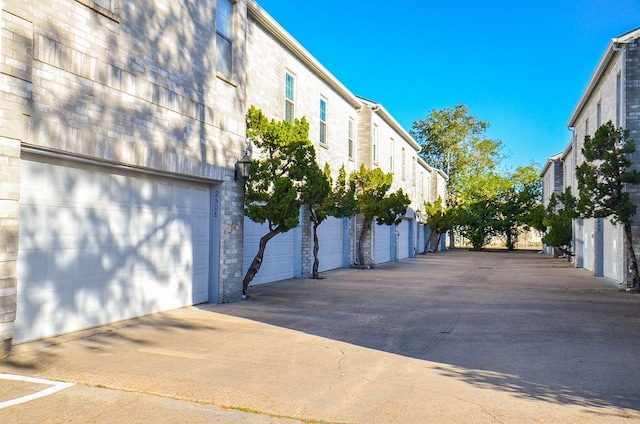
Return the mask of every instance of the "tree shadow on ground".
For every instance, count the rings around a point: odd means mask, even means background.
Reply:
[[[636,320],[640,299],[620,292],[613,286],[570,267],[552,268],[554,259],[529,252],[491,253],[491,261],[472,252],[455,252],[383,265],[371,270],[344,269],[326,273],[323,280],[292,280],[252,287],[247,301],[223,305],[208,305],[206,309],[373,349],[444,365],[435,368],[444,375],[478,387],[499,390],[520,398],[597,409],[608,407],[640,410],[637,394],[640,389],[640,372],[631,365],[640,347],[640,332],[637,325],[621,325],[621,320]]]

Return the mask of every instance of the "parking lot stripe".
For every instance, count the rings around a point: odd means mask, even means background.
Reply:
[[[42,390],[28,395],[2,402],[0,402],[0,409],[6,408],[12,406],[31,401],[57,392],[74,385],[74,383],[69,383],[59,382],[43,379],[17,375],[0,373],[0,379],[26,382],[31,383],[47,385],[52,386]]]

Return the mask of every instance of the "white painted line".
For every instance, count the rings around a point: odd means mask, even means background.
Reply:
[[[8,374],[0,373],[0,379],[19,381],[40,384],[49,385],[50,387],[35,393],[18,398],[2,402],[0,402],[0,409],[16,405],[40,398],[57,392],[74,385],[74,383],[70,383],[58,382],[44,379]]]

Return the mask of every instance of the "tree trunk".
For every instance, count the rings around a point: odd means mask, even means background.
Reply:
[[[428,237],[426,240],[424,251],[424,254],[428,254],[432,238],[435,230],[430,227],[430,229]]]
[[[429,253],[432,243],[436,237],[435,237],[437,234],[437,243],[439,243],[441,233],[437,233],[435,229],[431,229],[431,230],[428,237],[425,248],[425,254]],[[436,244],[436,247],[432,249],[434,253],[437,252],[438,248],[438,244]]]
[[[366,235],[370,233],[372,221],[371,219],[364,218],[361,231],[359,238],[358,249],[358,265],[363,268],[365,265],[364,253],[363,246]]]
[[[319,265],[319,254],[318,256],[319,248],[319,239],[317,233],[317,229],[320,223],[314,221],[313,228],[313,235],[314,245],[313,250],[314,260],[312,272],[312,278],[319,279],[319,271],[318,273]]]
[[[624,224],[625,243],[626,247],[627,257],[629,264],[629,270],[631,274],[631,286],[627,285],[627,290],[637,292],[640,287],[640,277],[638,271],[638,264],[636,256],[634,251],[632,239],[632,230],[630,225]]]
[[[506,233],[506,246],[508,250],[509,251],[513,251],[514,249],[513,237],[510,228]]]
[[[440,246],[441,240],[444,234],[445,233],[438,233],[437,242],[435,249],[434,247],[434,252],[437,252]]]
[[[259,248],[243,280],[243,298],[246,298],[248,286],[260,269],[261,267],[267,242],[277,235],[282,232],[279,227],[274,230],[270,230],[268,233],[261,237],[259,244]]]

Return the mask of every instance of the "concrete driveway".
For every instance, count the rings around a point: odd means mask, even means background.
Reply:
[[[294,280],[250,288],[250,299],[237,303],[186,308],[15,347],[13,355],[0,364],[0,373],[52,380],[48,383],[0,378],[0,422],[216,422],[277,423],[281,422],[392,423],[640,423],[640,296],[626,293],[562,261],[530,252],[477,252],[455,251],[419,257],[369,270],[338,270],[324,274],[324,280]],[[55,380],[76,383],[49,395],[6,407],[10,401],[55,385]]]

